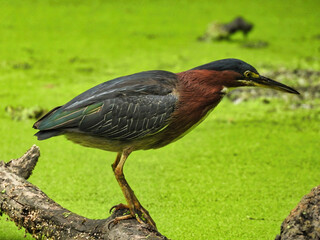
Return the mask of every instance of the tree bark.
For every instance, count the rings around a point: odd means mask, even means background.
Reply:
[[[135,219],[130,219],[121,221],[116,224],[112,222],[117,216],[121,216],[127,211],[124,209],[116,210],[109,218],[96,220],[83,217],[69,211],[58,204],[51,199],[37,187],[27,181],[37,163],[40,154],[39,147],[34,145],[20,158],[9,161],[8,163],[0,162],[0,214],[5,213],[18,227],[22,227],[36,239],[106,239],[110,240],[115,239],[119,240],[136,239],[143,239],[162,240],[167,238],[146,224],[140,223]]]
[[[296,207],[292,210],[287,218],[283,222],[281,226],[281,230],[280,235],[276,236],[275,240],[320,240],[320,185],[311,190],[309,194],[305,195]]]

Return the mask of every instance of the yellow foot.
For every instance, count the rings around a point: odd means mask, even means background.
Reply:
[[[119,221],[133,218],[134,217],[130,214],[126,215],[117,217],[109,222],[108,222],[107,226],[110,231],[110,227],[112,223],[115,225],[119,222]]]
[[[156,225],[146,209],[144,209],[140,204],[140,208],[138,210],[134,209],[135,210],[130,210],[129,206],[121,203],[118,205],[113,206],[110,210],[110,214],[113,210],[116,211],[122,209],[127,209],[130,211],[129,214],[122,216],[117,217],[109,222],[108,225],[109,230],[110,228],[111,223],[116,224],[120,221],[129,219],[136,218],[137,221],[142,224],[142,223],[146,223],[156,230]]]
[[[137,212],[139,213],[135,213],[135,217],[139,223],[145,222],[146,223],[156,230],[157,230],[155,222],[153,220],[149,214],[149,212],[144,208],[140,205],[140,207]]]
[[[129,206],[121,203],[120,204],[112,206],[109,211],[110,214],[112,211],[116,211],[122,209],[129,209]]]

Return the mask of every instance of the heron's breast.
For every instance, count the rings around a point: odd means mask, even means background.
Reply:
[[[199,101],[189,101],[188,104],[184,103],[180,103],[173,115],[168,125],[161,131],[156,134],[153,138],[151,144],[148,148],[157,148],[162,147],[183,137],[201,123],[221,100],[223,96],[218,96],[215,100],[211,102],[205,101],[207,102]]]
[[[83,146],[93,148],[97,148],[103,150],[115,152],[120,152],[129,144],[123,141],[107,139],[106,138],[79,132],[66,132],[65,135],[67,139],[77,144],[79,144]]]

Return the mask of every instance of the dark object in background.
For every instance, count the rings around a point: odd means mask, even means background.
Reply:
[[[229,23],[220,23],[213,21],[215,22],[210,23],[204,35],[198,38],[199,41],[214,41],[229,40],[232,35],[240,30],[243,34],[245,39],[246,38],[248,34],[252,29],[254,25],[252,23],[248,22],[243,18],[242,17],[238,17]]]

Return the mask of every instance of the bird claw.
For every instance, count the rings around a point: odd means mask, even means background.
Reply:
[[[109,211],[110,215],[113,211],[116,211],[122,209],[129,209],[128,205],[127,205],[120,203],[120,204],[112,206]]]
[[[155,222],[153,220],[150,216],[147,210],[145,209],[144,209],[141,205],[139,210],[133,211],[131,212],[129,206],[121,203],[120,204],[113,206],[110,210],[110,214],[112,211],[114,212],[121,209],[128,209],[129,211],[124,213],[125,215],[117,217],[107,223],[107,226],[109,230],[111,229],[111,225],[112,223],[115,225],[120,221],[129,219],[134,218],[141,224],[145,223],[149,225],[151,227],[157,230]]]
[[[133,218],[135,217],[130,214],[127,215],[117,217],[114,219],[113,219],[107,223],[108,230],[111,230],[111,224],[113,223],[115,225],[120,221]]]
[[[147,223],[148,225],[156,230],[157,230],[155,222],[153,220],[149,214],[149,212],[141,206],[141,210],[140,208],[139,211],[140,214],[137,214],[136,212],[135,217],[139,223]]]
[[[111,230],[111,227],[110,227],[112,223],[115,225],[118,223],[116,221],[115,223],[115,219],[112,220],[107,223],[107,226],[108,230]]]

